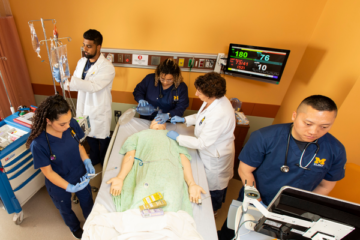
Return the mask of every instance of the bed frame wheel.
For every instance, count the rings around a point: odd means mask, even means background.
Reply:
[[[16,225],[20,225],[23,221],[24,217],[23,211],[19,212],[21,213],[15,213],[13,217],[13,220]]]

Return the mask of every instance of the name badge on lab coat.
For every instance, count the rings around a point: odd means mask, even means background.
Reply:
[[[200,127],[205,120],[205,117],[199,122],[199,125]]]

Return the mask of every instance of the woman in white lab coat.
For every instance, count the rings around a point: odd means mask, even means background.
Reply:
[[[226,80],[217,73],[209,73],[199,77],[195,81],[196,94],[203,103],[198,113],[184,118],[175,116],[171,120],[172,123],[183,122],[188,126],[195,125],[194,137],[179,134],[174,131],[169,131],[167,135],[170,138],[178,141],[180,145],[188,148],[197,149],[204,165],[211,195],[214,213],[216,214],[218,209],[220,209],[223,201],[224,201],[229,180],[233,177],[233,164],[235,151],[234,146],[234,131],[236,122],[233,108],[229,100],[224,96],[226,92]]]

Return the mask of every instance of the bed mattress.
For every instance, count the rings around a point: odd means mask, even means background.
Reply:
[[[119,152],[122,145],[129,136],[142,130],[149,129],[150,121],[137,118],[134,118],[126,124],[119,127],[116,137],[107,165],[105,172],[103,172],[103,177],[99,192],[94,204],[98,203],[104,206],[109,212],[116,212],[115,207],[110,194],[110,185],[106,184],[109,179],[116,177],[120,169],[123,157]],[[198,154],[197,150],[188,149],[192,159],[191,164],[193,175],[195,182],[205,190],[207,194],[202,194],[202,205],[193,204],[193,216],[196,223],[197,231],[207,240],[214,240],[218,239],[215,221],[213,213],[211,200],[207,181],[203,164]],[[192,136],[194,135],[194,127],[188,127],[184,124],[178,124],[174,125],[167,122],[167,129],[176,131],[180,134]]]

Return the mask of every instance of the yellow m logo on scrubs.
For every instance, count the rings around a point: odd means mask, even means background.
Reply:
[[[321,159],[318,157],[316,157],[315,160],[314,165],[319,166],[324,166],[326,159]]]

